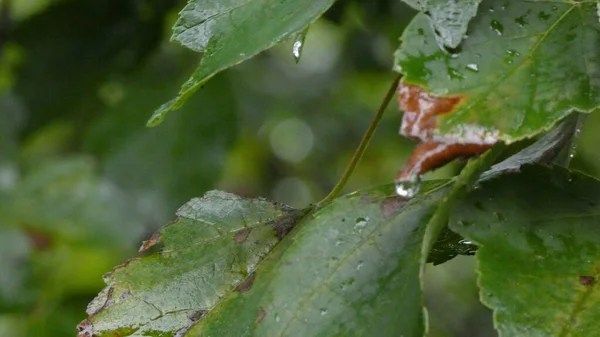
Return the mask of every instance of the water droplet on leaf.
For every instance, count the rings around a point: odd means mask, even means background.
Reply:
[[[460,240],[459,243],[461,244],[468,245],[472,245],[472,242],[468,240],[464,239],[462,240]]]
[[[490,28],[494,31],[500,36],[503,34],[504,27],[503,26],[500,22],[496,20],[492,20],[490,23]]]
[[[418,192],[420,188],[420,179],[417,175],[406,180],[402,180],[396,181],[395,185],[396,189],[396,193],[400,196],[406,198],[411,198],[415,196]]]
[[[543,11],[540,11],[538,14],[538,18],[543,21],[547,21],[550,17],[552,15]]]
[[[322,308],[321,307],[320,312],[321,316],[324,316],[328,313],[326,309]]]
[[[476,64],[467,64],[466,67],[469,70],[474,72],[478,72],[479,70],[478,65]]]
[[[368,224],[369,218],[367,217],[360,217],[356,219],[355,228],[360,229],[364,228]]]

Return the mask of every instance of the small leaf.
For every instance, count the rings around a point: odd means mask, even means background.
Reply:
[[[297,0],[228,0],[224,1],[202,0],[190,0],[181,13],[179,19],[175,25],[172,39],[193,50],[203,54],[200,63],[191,78],[183,84],[177,97],[158,108],[148,122],[148,126],[154,126],[160,123],[168,112],[180,108],[184,103],[200,86],[217,73],[250,58],[287,38],[300,32],[317,18],[333,4],[333,0],[317,0],[313,1]]]
[[[596,4],[588,2],[579,3],[512,1],[500,4],[492,0],[485,0],[480,6],[479,14],[470,24],[469,37],[464,40],[456,50],[450,53],[439,48],[427,17],[423,14],[418,14],[402,35],[402,44],[396,55],[396,69],[405,74],[403,81],[424,87],[433,95],[461,97],[461,102],[452,111],[437,118],[440,124],[435,134],[442,140],[470,142],[474,139],[497,138],[510,143],[550,129],[554,124],[574,110],[590,112],[600,105],[600,68],[593,65],[600,63],[600,24],[596,16]]]
[[[143,244],[141,250],[146,250],[159,243],[163,245],[160,253],[127,261],[105,277],[107,287],[88,305],[89,318],[79,325],[80,336],[145,336],[153,333],[171,337],[178,332],[182,334],[211,309],[216,303],[252,274],[258,263],[273,247],[278,241],[276,226],[269,226],[277,220],[287,219],[292,222],[296,214],[291,208],[261,200],[246,200],[228,193],[212,191],[200,199],[193,199],[178,210],[178,220],[164,228]]]
[[[436,39],[441,46],[445,45],[451,48],[455,48],[459,45],[466,33],[469,21],[476,15],[478,6],[481,0],[402,0],[407,4],[419,11],[427,13],[431,21],[431,24],[434,30]]]
[[[600,329],[600,318],[598,282],[600,275],[600,229],[597,215],[600,210],[600,182],[590,177],[569,173],[566,169],[527,166],[519,173],[511,173],[484,183],[456,208],[451,218],[451,228],[480,246],[477,255],[482,302],[494,310],[495,325],[502,336],[594,336]]]

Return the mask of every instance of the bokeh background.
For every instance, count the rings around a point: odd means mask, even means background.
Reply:
[[[148,130],[144,124],[156,107],[173,97],[199,60],[199,56],[168,41],[171,28],[185,2],[177,0],[0,0],[0,186],[0,337],[42,336],[75,336],[75,325],[86,317],[85,306],[103,287],[102,275],[127,258],[135,257],[141,241],[172,219],[177,208],[191,198],[215,188],[250,197],[263,196],[301,208],[325,196],[345,168],[393,78],[392,59],[400,34],[415,12],[398,0],[341,0],[309,29],[300,63],[294,62],[291,40],[214,77],[180,110],[170,114],[162,125]],[[426,291],[431,327],[429,336],[494,336],[491,312],[478,303],[474,257],[466,256],[426,270]],[[397,136],[401,115],[393,103],[386,113],[366,155],[350,181],[347,190],[388,183],[410,153],[413,143]],[[574,164],[577,169],[600,177],[599,135],[600,119],[592,116],[585,127]],[[461,164],[454,163],[428,176],[438,178],[453,176]]]

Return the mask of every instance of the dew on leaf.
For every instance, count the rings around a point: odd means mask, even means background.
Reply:
[[[479,70],[479,69],[478,65],[473,63],[474,64],[467,64],[466,67],[468,70],[475,72],[478,72]]]
[[[540,11],[538,14],[538,18],[543,21],[547,21],[551,16],[552,15],[543,11]]]
[[[447,68],[449,78],[454,79],[463,80],[465,79],[464,75],[457,70],[457,69],[450,67]]]
[[[504,27],[500,22],[496,20],[492,20],[490,23],[490,28],[494,31],[501,37],[504,31]]]
[[[355,226],[356,229],[360,229],[364,228],[368,224],[369,218],[367,217],[360,217],[356,219]]]
[[[356,267],[356,270],[360,270],[364,265],[364,261],[359,261],[359,262]]]
[[[420,180],[418,176],[414,176],[406,180],[399,180],[395,182],[396,193],[400,196],[406,198],[411,198],[415,196],[418,192],[420,188]]]
[[[325,316],[328,312],[326,309],[322,308],[321,307],[320,312],[321,316]]]
[[[527,16],[527,14],[526,14],[516,18],[515,19],[514,21],[521,27],[523,27],[528,24],[528,22],[526,18]]]

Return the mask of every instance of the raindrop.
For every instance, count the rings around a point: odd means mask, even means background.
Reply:
[[[515,19],[514,21],[521,27],[523,27],[528,24],[528,22],[526,18],[527,16],[527,14],[524,15],[516,18]]]
[[[404,180],[399,180],[395,182],[396,193],[400,196],[406,198],[411,198],[415,196],[419,192],[420,186],[420,179],[418,175],[416,175]]]
[[[462,240],[460,240],[459,243],[461,244],[468,245],[472,245],[472,242],[468,240],[464,239]]]
[[[321,316],[323,316],[327,315],[328,311],[326,309],[322,308],[321,307],[320,312]]]
[[[466,67],[469,70],[474,72],[478,72],[479,70],[478,65],[476,64],[467,64]]]
[[[500,36],[503,34],[504,27],[503,26],[500,22],[496,20],[492,20],[490,23],[490,28],[494,31]]]
[[[278,314],[275,314],[275,320],[277,323],[280,322],[280,318]]]
[[[297,64],[300,60],[302,52],[304,46],[304,42],[308,31],[308,28],[298,34],[293,44],[293,48],[292,53]]]
[[[558,7],[556,6],[552,6],[551,10],[553,11],[557,11],[558,9]]]
[[[364,261],[359,261],[359,262],[356,267],[356,270],[360,270],[363,266],[364,265]]]
[[[464,75],[457,70],[457,69],[450,67],[447,68],[449,78],[454,79],[462,80],[465,79]]]
[[[342,240],[337,240],[335,244],[336,247],[341,245],[343,242]]]
[[[355,228],[360,230],[364,228],[368,224],[369,218],[367,217],[360,217],[356,219]]]
[[[543,11],[540,11],[538,14],[538,18],[543,21],[547,21],[550,17],[552,15]]]

